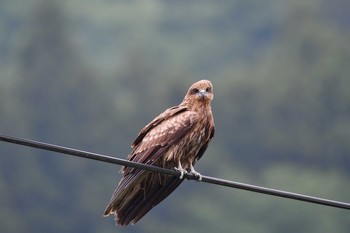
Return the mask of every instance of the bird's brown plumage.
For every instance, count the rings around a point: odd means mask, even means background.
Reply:
[[[172,107],[166,110],[143,128],[132,144],[133,151],[129,154],[128,159],[129,160],[141,163],[150,164],[166,168],[176,168],[182,172],[195,172],[193,166],[197,160],[201,158],[214,134],[214,122],[210,104],[213,97],[213,88],[211,82],[207,80],[202,80],[193,84],[189,89],[183,101],[180,105]],[[122,178],[113,194],[111,199],[103,215],[115,214],[116,220],[116,224],[122,226],[137,222],[150,210],[158,204],[180,185],[183,180],[176,177],[137,169],[130,167],[123,167],[121,171],[122,173]]]

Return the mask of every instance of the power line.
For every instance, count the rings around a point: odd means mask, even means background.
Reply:
[[[177,171],[140,163],[133,162],[128,160],[117,158],[99,154],[65,147],[21,138],[4,135],[0,135],[0,141],[31,147],[51,151],[74,156],[115,164],[161,173],[179,177],[180,173]],[[202,175],[202,182],[244,190],[275,196],[307,202],[322,205],[345,209],[350,209],[350,203],[348,203],[326,199],[295,193],[274,189],[267,188],[223,179]],[[184,177],[190,180],[198,180],[198,177],[188,172]]]

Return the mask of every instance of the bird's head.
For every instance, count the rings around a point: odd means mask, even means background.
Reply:
[[[213,98],[213,87],[210,81],[208,80],[201,80],[197,82],[193,84],[192,84],[187,93],[185,97],[184,101],[196,101],[209,104]]]

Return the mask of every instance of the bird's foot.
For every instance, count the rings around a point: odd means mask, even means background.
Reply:
[[[181,173],[180,174],[179,178],[182,179],[184,178],[184,175],[188,173],[187,170],[186,170],[182,167],[180,162],[179,162],[177,167],[173,168],[177,171]]]
[[[180,172],[180,174],[179,178],[182,179],[184,178],[184,175],[188,173],[187,170],[186,170],[181,167],[179,168],[180,167],[175,167],[175,170],[179,172]]]
[[[198,181],[202,181],[202,176],[199,172],[195,171],[194,167],[193,166],[192,164],[190,168],[190,173],[197,177],[197,181],[200,182]]]

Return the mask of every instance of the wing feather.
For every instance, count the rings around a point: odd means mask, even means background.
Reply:
[[[137,141],[137,144],[133,143],[135,147],[128,157],[128,160],[141,163],[152,164],[156,161],[163,155],[165,150],[160,150],[160,148],[166,148],[166,149],[175,144],[188,132],[190,131],[198,120],[198,114],[194,112],[184,110],[184,109],[179,110],[175,109],[174,113],[172,112],[164,117],[154,119],[158,122],[156,124],[151,124],[147,125],[141,132],[135,142]],[[122,171],[125,173],[131,172],[136,169],[124,167]],[[152,125],[152,127],[148,126]]]
[[[154,119],[142,129],[132,144],[132,146],[133,148],[137,146],[143,139],[148,132],[165,120],[166,120],[175,115],[187,110],[187,108],[186,107],[174,106],[170,108],[169,108],[166,110],[161,114]]]

